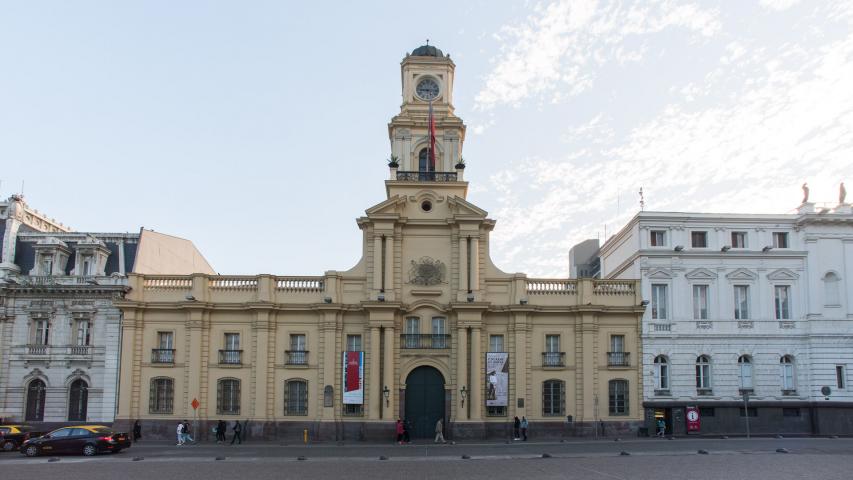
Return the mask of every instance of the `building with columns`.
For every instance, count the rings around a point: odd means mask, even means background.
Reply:
[[[853,392],[849,385],[849,369],[853,360],[853,288],[849,280],[853,270],[853,213],[849,204],[819,206],[806,202],[792,215],[641,212],[600,248],[601,269],[604,278],[642,278],[642,295],[649,303],[643,318],[642,332],[644,403],[647,425],[652,428],[657,418],[663,418],[670,433],[746,434],[746,414],[753,434],[849,434],[853,429]],[[686,418],[688,407],[699,414],[699,429],[688,432]]]
[[[421,46],[402,60],[402,110],[388,124],[392,156],[384,198],[356,221],[363,234],[361,261],[347,271],[328,271],[319,276],[129,275],[130,291],[118,305],[124,314],[121,383],[117,422],[125,426],[141,418],[148,434],[171,438],[176,420],[198,418],[200,435],[208,435],[216,420],[246,421],[250,437],[301,440],[305,428],[314,439],[393,439],[396,418],[406,418],[414,437],[433,437],[436,420],[444,420],[447,432],[457,438],[509,437],[513,416],[529,418],[533,436],[567,436],[630,431],[642,421],[640,378],[638,374],[640,319],[644,309],[637,280],[535,279],[500,271],[490,260],[490,234],[496,222],[468,200],[461,153],[466,127],[451,105],[455,64],[435,46]],[[430,110],[436,123],[434,147],[428,132]]]
[[[21,196],[14,196],[0,203],[0,237],[2,244],[0,255],[0,418],[37,425],[40,431],[67,422],[111,422],[114,418],[117,399],[121,313],[112,303],[127,292],[127,274],[134,272],[159,273],[214,272],[189,241],[146,230],[135,233],[102,233],[76,232],[30,208]]]

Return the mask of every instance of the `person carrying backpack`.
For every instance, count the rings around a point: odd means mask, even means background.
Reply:
[[[242,436],[241,438],[242,427],[239,421],[235,421],[235,424],[233,428],[232,427],[233,435],[230,444],[233,445],[235,441],[238,441],[238,444],[242,444]]]

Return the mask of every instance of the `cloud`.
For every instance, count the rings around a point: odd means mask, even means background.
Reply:
[[[789,9],[796,4],[800,3],[800,0],[760,0],[760,5],[765,8],[772,10],[780,11]]]
[[[717,11],[690,4],[677,5],[667,1],[642,2],[628,7],[616,2],[598,2],[590,0],[561,0],[536,8],[535,12],[522,22],[504,27],[492,36],[500,45],[499,54],[492,60],[494,67],[485,80],[485,86],[476,96],[476,109],[487,110],[500,105],[519,106],[524,99],[539,97],[550,102],[561,101],[565,98],[579,95],[591,88],[596,80],[593,69],[609,63],[622,64],[641,61],[646,54],[646,48],[635,40],[639,36],[662,32],[671,28],[680,28],[704,37],[711,37],[721,28]]]
[[[585,121],[570,123],[564,130],[562,151],[534,152],[492,175],[489,184],[500,193],[498,207],[490,213],[500,221],[491,241],[493,258],[505,269],[549,277],[567,275],[567,248],[581,240],[614,234],[638,211],[638,189],[643,186],[648,210],[699,212],[763,213],[791,213],[801,199],[800,184],[808,180],[814,202],[832,202],[837,199],[838,183],[853,172],[853,88],[853,14],[853,7],[826,6],[841,15],[831,17],[815,12],[814,19],[829,19],[825,25],[802,25],[800,30],[786,32],[782,41],[775,37],[756,37],[741,24],[720,34],[718,52],[705,70],[686,75],[667,90],[662,107],[636,113],[637,121],[620,121],[621,106],[601,105],[601,111]],[[694,53],[690,47],[670,53],[672,62],[684,62]],[[628,76],[626,83],[646,80]]]

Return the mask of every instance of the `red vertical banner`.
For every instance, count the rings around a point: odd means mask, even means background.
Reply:
[[[700,429],[700,418],[699,411],[697,407],[691,407],[687,406],[686,409],[686,414],[687,432],[698,432]]]

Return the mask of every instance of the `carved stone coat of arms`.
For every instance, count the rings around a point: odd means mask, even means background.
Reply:
[[[409,275],[409,283],[417,285],[427,286],[440,284],[445,282],[446,274],[446,267],[444,263],[438,260],[425,256],[416,261],[412,260]]]

